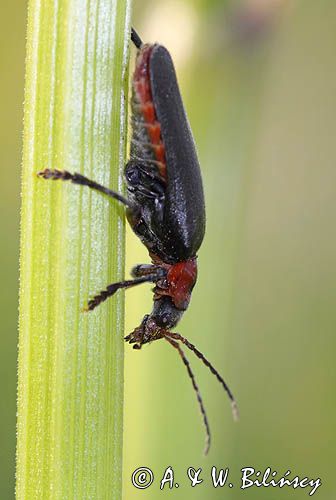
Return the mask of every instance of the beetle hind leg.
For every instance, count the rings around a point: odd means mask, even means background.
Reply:
[[[125,197],[118,193],[113,191],[90,179],[78,173],[73,174],[65,170],[51,169],[48,168],[44,170],[37,173],[38,176],[46,179],[57,180],[70,181],[74,184],[85,186],[104,194],[122,203],[127,206],[132,208],[134,206]]]

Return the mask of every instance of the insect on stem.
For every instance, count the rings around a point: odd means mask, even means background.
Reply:
[[[132,82],[132,136],[130,146],[130,157],[123,170],[127,188],[127,198],[78,173],[71,173],[66,170],[46,169],[37,174],[44,179],[68,181],[81,186],[85,186],[123,204],[128,223],[149,252],[151,264],[139,264],[132,270],[133,279],[110,284],[89,301],[86,310],[92,310],[121,289],[127,289],[145,282],[154,282],[153,308],[150,314],[146,314],[139,326],[124,339],[139,350],[145,344],[164,338],[177,350],[189,374],[202,414],[207,436],[205,454],[210,450],[210,429],[203,401],[191,367],[181,347],[180,342],[190,349],[214,374],[230,398],[234,420],[238,420],[238,408],[232,393],[222,377],[198,349],[180,334],[172,332],[188,307],[192,291],[197,279],[197,253],[204,239],[206,218],[202,178],[195,145],[183,104],[172,59],[167,49],[159,44],[144,43],[132,27],[131,39],[138,50]]]

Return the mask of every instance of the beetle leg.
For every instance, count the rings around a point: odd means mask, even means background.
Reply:
[[[103,302],[108,298],[114,295],[118,289],[126,288],[125,289],[147,282],[154,282],[158,279],[156,274],[152,274],[146,276],[140,277],[133,280],[127,280],[111,284],[107,286],[105,290],[102,291],[91,299],[89,301],[85,311],[91,311],[96,308],[99,304]]]
[[[113,198],[127,206],[132,208],[133,206],[130,201],[123,196],[118,193],[111,190],[103,186],[96,182],[91,180],[84,176],[78,173],[72,174],[66,170],[48,169],[38,172],[37,176],[45,178],[43,179],[61,180],[65,181],[70,180],[72,183],[84,186],[88,186],[90,188],[107,195],[112,198]]]
[[[166,276],[167,272],[162,266],[153,264],[139,264],[132,268],[131,273],[132,277],[136,278],[139,277],[151,275],[155,274],[156,276],[156,280],[158,280]]]

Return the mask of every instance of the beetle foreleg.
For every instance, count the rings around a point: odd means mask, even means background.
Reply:
[[[156,280],[158,280],[166,276],[167,272],[162,266],[153,264],[139,264],[132,268],[131,273],[132,277],[136,278],[151,275],[156,275]]]
[[[61,171],[56,169],[45,169],[45,170],[38,172],[37,176],[45,178],[43,179],[61,180],[65,181],[70,180],[72,183],[88,187],[104,194],[112,198],[113,198],[127,206],[132,208],[133,206],[130,201],[123,196],[118,193],[111,190],[103,186],[96,182],[91,180],[84,176],[78,173],[71,174],[71,173],[65,170]]]
[[[107,286],[105,290],[102,291],[91,299],[89,301],[85,311],[91,311],[96,308],[96,307],[107,299],[115,294],[117,290],[124,288],[126,289],[146,282],[154,282],[158,279],[156,274],[152,274],[146,276],[140,277],[133,280],[127,280],[111,284]]]

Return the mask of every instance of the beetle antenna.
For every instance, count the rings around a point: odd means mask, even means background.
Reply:
[[[204,452],[205,455],[207,455],[210,447],[211,437],[210,428],[206,412],[200,392],[197,384],[195,378],[194,374],[191,369],[189,362],[179,344],[167,336],[163,337],[175,348],[176,348],[183,362],[186,367],[194,389],[196,393],[197,398],[200,408],[206,432],[206,442]]]
[[[181,341],[185,345],[192,351],[193,351],[198,358],[206,365],[221,384],[226,392],[231,402],[232,414],[235,421],[239,420],[239,413],[237,403],[230,389],[224,380],[218,372],[202,353],[192,344],[184,337],[180,334],[167,331],[165,334],[165,338],[169,337]]]
[[[143,44],[143,43],[140,37],[133,27],[131,29],[131,39],[134,44],[138,50],[139,49],[140,49]]]

